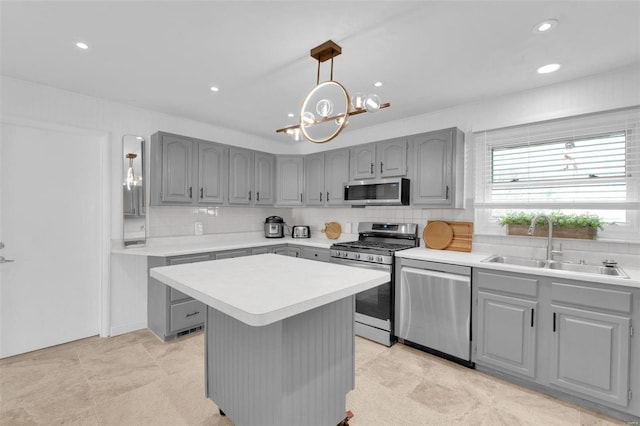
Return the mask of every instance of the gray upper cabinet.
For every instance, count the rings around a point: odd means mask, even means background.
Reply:
[[[375,170],[376,172],[375,164],[376,160],[375,153],[375,144],[371,143],[370,144],[360,145],[351,148],[351,159],[350,176],[351,180],[355,180],[375,178],[376,177]]]
[[[162,161],[162,169],[161,202],[193,203],[193,141],[191,140],[169,135],[164,135],[161,140],[161,149],[163,154]]]
[[[225,147],[222,145],[204,142],[199,142],[198,147],[198,203],[221,204],[224,202],[225,151]]]
[[[254,197],[254,153],[249,150],[231,147],[229,151],[229,204],[240,205],[251,205]]]
[[[151,205],[184,205],[201,204],[205,205],[220,204],[224,203],[225,173],[225,161],[226,149],[224,145],[166,133],[159,132],[151,136],[151,156],[153,163],[151,170]]]
[[[324,172],[325,157],[323,153],[315,154],[304,156],[304,185],[305,189],[304,194],[305,205],[310,206],[314,206],[323,205],[325,197],[324,190],[325,184],[324,186],[325,170]]]
[[[412,153],[412,165],[411,169],[412,187],[412,205],[440,208],[458,208],[463,206],[463,195],[464,141],[464,134],[458,128],[453,128],[417,135],[411,137]]]
[[[276,206],[303,206],[303,196],[304,190],[303,186],[304,178],[304,161],[302,156],[277,156],[276,163]]]
[[[275,155],[261,152],[256,152],[255,155],[255,205],[273,205],[275,202],[275,184]]]
[[[407,142],[406,138],[400,138],[374,143],[356,146],[351,149],[351,168],[350,179],[355,180],[404,176],[407,174]]]
[[[344,205],[344,186],[349,180],[349,175],[350,153],[349,149],[340,149],[326,152],[324,162],[325,203],[328,205]]]

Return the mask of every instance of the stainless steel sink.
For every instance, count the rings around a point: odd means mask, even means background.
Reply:
[[[545,268],[568,271],[591,274],[614,276],[625,278],[629,278],[629,276],[620,268],[616,266],[604,266],[585,264],[580,264],[565,262],[550,261],[546,264]]]
[[[541,268],[545,267],[546,261],[537,259],[508,256],[495,255],[481,261],[483,262],[492,263],[500,263],[521,266],[532,267],[537,268]]]
[[[555,261],[549,261],[531,258],[527,258],[511,256],[494,255],[486,259],[481,262],[490,263],[498,263],[542,269],[541,268],[567,271],[579,273],[612,276],[623,278],[630,278],[620,267],[614,266],[603,266],[587,264]]]

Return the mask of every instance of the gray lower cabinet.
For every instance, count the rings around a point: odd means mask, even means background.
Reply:
[[[148,275],[148,301],[147,312],[149,329],[162,340],[170,340],[181,334],[203,326],[207,309],[204,304],[158,281],[152,277]],[[148,262],[148,268],[206,261],[211,260],[210,253],[201,254],[171,257],[149,257]]]
[[[536,373],[536,336],[537,322],[535,316],[538,304],[536,300],[538,280],[485,272],[479,272],[475,274],[474,286],[477,290],[477,321],[475,322],[477,346],[476,362],[483,363],[511,372],[534,378]]]
[[[213,253],[212,258],[214,260],[226,259],[231,258],[239,257],[248,256],[252,254],[252,249],[239,249],[235,250],[230,250],[217,252]]]
[[[307,259],[328,262],[330,261],[330,253],[328,249],[317,248],[307,247],[302,247],[301,256],[302,258]]]
[[[633,304],[633,294],[629,291],[589,287],[563,282],[551,282],[552,335],[550,375],[550,383],[564,390],[598,401],[605,401],[625,407],[629,404],[629,390],[631,327],[631,316]]]
[[[479,369],[496,370],[535,384],[555,395],[567,394],[580,398],[587,406],[600,410],[605,406],[608,414],[640,416],[640,401],[634,396],[640,394],[640,383],[633,377],[640,377],[640,343],[633,336],[633,323],[640,323],[640,291],[633,288],[501,271],[474,269],[473,276],[474,300],[476,307],[473,321],[475,341],[474,361]]]
[[[301,247],[293,246],[284,246],[282,247],[278,247],[274,248],[273,253],[283,255],[294,257],[301,257],[302,249]]]

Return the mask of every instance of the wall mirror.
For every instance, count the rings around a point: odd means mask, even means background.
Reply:
[[[123,240],[125,248],[143,246],[146,242],[145,200],[144,157],[144,138],[134,135],[124,135],[122,141],[122,154],[123,174],[122,178],[123,206]]]

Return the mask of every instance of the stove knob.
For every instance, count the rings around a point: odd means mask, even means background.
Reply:
[[[368,255],[368,258],[366,258],[370,261],[373,261],[374,257],[373,255]]]
[[[383,257],[381,256],[377,256],[376,260],[377,262],[381,262],[383,261]]]
[[[354,259],[360,259],[360,254],[358,253],[356,253],[354,257],[356,258]]]
[[[336,257],[340,257],[341,256],[341,252],[340,251],[336,251],[335,253]]]

